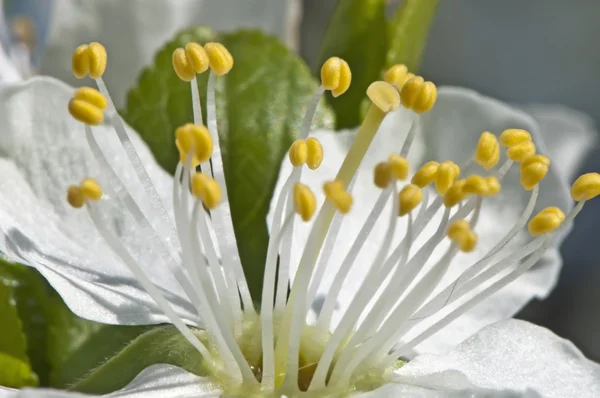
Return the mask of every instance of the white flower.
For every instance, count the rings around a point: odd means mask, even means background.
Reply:
[[[229,31],[242,28],[258,28],[267,33],[275,35],[291,47],[295,44],[298,27],[298,11],[294,0],[112,0],[55,0],[55,6],[51,22],[47,49],[42,60],[41,73],[52,76],[76,86],[84,84],[72,76],[68,61],[74,48],[82,42],[100,41],[105,45],[109,54],[119,54],[114,60],[119,72],[106,77],[106,83],[112,94],[118,109],[124,105],[127,91],[143,67],[151,63],[157,49],[169,40],[179,31],[195,26],[206,25],[220,31]]]
[[[446,356],[418,356],[406,365],[397,359],[426,344],[439,349],[475,333],[481,327],[509,316],[533,296],[543,296],[553,283],[560,263],[556,245],[585,201],[600,193],[600,174],[587,174],[576,181],[571,194],[580,202],[573,210],[565,181],[547,167],[547,157],[534,154],[531,133],[539,151],[545,153],[536,122],[527,115],[469,91],[453,88],[440,89],[435,108],[421,116],[407,109],[392,113],[379,134],[375,135],[386,114],[399,106],[400,99],[416,111],[427,112],[436,100],[435,85],[410,79],[400,91],[385,82],[375,82],[367,93],[374,102],[356,135],[317,131],[307,139],[315,105],[327,86],[339,94],[349,82],[343,61],[334,58],[327,73],[309,108],[301,133],[284,162],[270,217],[271,233],[260,310],[256,309],[249,293],[237,251],[224,180],[214,98],[214,80],[231,66],[231,59],[223,46],[212,44],[194,51],[207,52],[211,70],[207,100],[208,130],[202,126],[199,96],[193,93],[195,121],[176,130],[181,159],[174,179],[161,170],[138,135],[122,123],[104,87],[101,48],[81,50],[81,57],[92,57],[91,69],[76,63],[77,74],[94,74],[101,93],[88,88],[75,91],[54,79],[40,78],[0,88],[0,154],[0,250],[19,261],[37,267],[76,314],[96,321],[118,324],[172,323],[202,355],[209,378],[199,378],[170,367],[152,367],[143,372],[127,389],[156,396],[196,396],[205,390],[209,396],[335,396],[373,391],[374,396],[406,394],[470,394],[482,396],[521,394],[596,396],[600,383],[598,368],[569,345],[540,328],[512,320],[489,327]],[[412,185],[403,183],[410,165],[434,158],[441,161],[412,172]],[[511,159],[500,159],[500,146],[494,134],[479,134],[487,129],[497,132]],[[205,329],[211,344],[197,337],[188,326]],[[188,72],[182,58],[174,57],[179,76]],[[528,192],[521,187],[514,161],[522,163],[521,179]],[[546,208],[531,218],[536,206]],[[322,311],[309,312],[322,301]],[[522,230],[528,220],[531,236]],[[293,281],[288,298],[289,274]],[[564,374],[569,381],[556,383]],[[197,87],[192,73],[192,91]]]

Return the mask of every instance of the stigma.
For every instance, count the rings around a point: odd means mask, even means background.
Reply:
[[[231,396],[338,396],[385,383],[391,371],[401,364],[399,358],[530,269],[548,248],[554,234],[577,215],[586,201],[600,194],[600,174],[592,173],[581,176],[572,186],[571,196],[579,204],[567,215],[559,207],[548,207],[534,215],[540,184],[550,168],[550,158],[538,152],[529,132],[513,128],[500,132],[482,132],[471,159],[461,165],[448,160],[411,165],[407,159],[413,141],[420,128],[422,115],[436,106],[437,86],[397,64],[385,73],[384,81],[372,82],[366,93],[372,103],[334,179],[323,180],[324,203],[319,206],[314,192],[301,181],[306,168],[317,173],[328,151],[309,131],[318,102],[327,90],[335,97],[343,95],[351,85],[352,75],[348,62],[333,56],[321,68],[321,83],[308,106],[298,137],[290,146],[287,159],[293,167],[274,203],[261,297],[250,296],[233,229],[217,125],[214,80],[224,78],[235,65],[231,53],[220,43],[189,43],[173,52],[172,65],[179,79],[190,83],[194,119],[173,132],[179,155],[173,186],[173,215],[166,210],[118,114],[102,79],[107,67],[107,52],[99,42],[79,46],[73,53],[72,68],[76,78],[92,77],[98,88],[79,88],[67,106],[72,116],[83,124],[89,147],[100,168],[100,176],[87,176],[80,184],[69,186],[66,197],[71,206],[87,210],[99,233],[130,270],[176,328],[204,358],[204,370]],[[342,217],[353,217],[353,181],[359,167],[385,116],[401,107],[411,111],[412,123],[402,146],[384,157],[374,168],[372,182],[380,193],[344,259],[331,259],[330,253],[340,231]],[[202,338],[179,317],[136,259],[103,221],[101,201],[115,201],[130,212],[144,235],[151,237],[156,254],[175,277],[202,319],[207,338]],[[531,196],[516,223],[481,259],[465,267],[465,272],[445,286],[440,283],[459,254],[473,251],[480,241],[477,226],[485,200],[501,194],[503,179],[511,168],[519,168],[521,186]],[[385,234],[362,283],[339,322],[332,323],[336,302],[367,236],[390,203]],[[93,126],[110,122],[150,203],[142,205],[135,201],[96,141]],[[315,321],[306,321],[324,271],[334,262],[338,269]],[[296,222],[311,223],[311,230],[293,276],[290,256]],[[206,126],[202,115],[196,75],[208,73]],[[415,336],[406,339],[407,332],[437,314],[442,314]],[[446,246],[445,255],[430,267],[425,267],[434,249]],[[509,243],[520,233],[528,233],[530,242],[519,247]],[[407,227],[399,243],[393,244],[400,218]],[[436,230],[428,239],[416,240],[428,225]]]

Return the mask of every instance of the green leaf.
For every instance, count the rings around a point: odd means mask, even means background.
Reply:
[[[155,364],[168,364],[178,366],[198,375],[205,375],[202,369],[202,356],[174,326],[162,326],[149,331],[139,336],[115,356],[90,373],[87,377],[71,387],[70,390],[94,394],[107,394],[125,386],[146,367]],[[204,333],[196,332],[199,337],[204,339]]]
[[[51,363],[50,386],[57,388],[65,388],[73,384],[88,374],[92,370],[119,351],[127,344],[152,327],[146,326],[125,326],[105,325],[80,318],[73,314],[57,294],[49,298],[48,309],[48,357]]]
[[[170,172],[174,171],[178,158],[174,142],[174,131],[178,126],[193,120],[189,83],[181,82],[173,70],[171,60],[173,51],[192,40],[202,44],[209,40],[217,40],[227,46],[234,58],[234,67],[228,75],[217,79],[217,107],[220,138],[231,210],[239,251],[253,297],[259,298],[262,290],[262,277],[268,239],[266,217],[282,159],[298,132],[305,110],[318,86],[303,61],[272,37],[256,31],[241,31],[219,35],[204,27],[184,31],[157,53],[153,65],[142,72],[135,87],[129,92],[123,117],[147,142],[161,165]],[[317,115],[317,125],[331,125],[333,118],[331,111],[320,109]],[[207,72],[198,78],[200,92],[204,103],[207,77]]]
[[[432,23],[438,6],[439,0],[404,0],[404,4],[397,10],[389,24],[389,48],[386,58],[386,67],[390,67],[395,64],[402,63],[406,65],[411,72],[416,73],[418,70],[427,39],[429,30]]]
[[[19,388],[28,385],[37,385],[37,377],[31,370],[29,363],[29,359],[26,353],[27,342],[26,337],[22,330],[22,324],[19,318],[11,287],[0,283],[0,320],[2,320],[2,328],[0,328],[0,384],[11,387]]]
[[[38,376],[41,384],[46,384],[48,380],[49,365],[47,358],[47,334],[46,303],[50,287],[41,275],[33,268],[0,260],[0,285],[9,288],[10,299],[16,304],[17,313],[22,323],[22,329],[27,338],[27,354],[32,368]]]
[[[6,386],[14,388],[20,388],[30,386],[38,386],[38,379],[35,373],[31,369],[28,363],[22,360],[16,358],[6,353],[0,352],[0,386]]]
[[[352,71],[352,83],[348,91],[334,100],[330,94],[326,95],[336,115],[336,125],[337,129],[354,127],[360,123],[360,105],[366,94],[366,90],[371,83],[379,78],[384,65],[387,50],[385,8],[387,0],[338,0],[336,8],[326,31],[318,59],[318,68],[331,56],[337,56],[343,58],[349,65]]]

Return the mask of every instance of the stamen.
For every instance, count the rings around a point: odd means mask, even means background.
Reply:
[[[168,302],[156,287],[145,274],[139,265],[131,256],[122,244],[119,239],[112,234],[106,227],[99,214],[93,206],[88,205],[87,207],[90,217],[98,231],[111,248],[122,260],[128,267],[147,292],[160,308],[170,321],[189,342],[200,352],[204,359],[214,366],[214,359],[207,348],[190,330],[176,313]]]

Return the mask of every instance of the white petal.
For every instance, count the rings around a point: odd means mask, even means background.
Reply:
[[[527,391],[522,393],[506,390],[495,390],[479,388],[466,388],[458,390],[450,390],[444,389],[440,390],[436,390],[418,385],[405,384],[401,383],[391,383],[367,393],[361,393],[351,396],[357,398],[395,398],[399,397],[414,398],[536,398],[541,397],[536,393],[532,391]]]
[[[461,344],[457,348],[445,355],[422,354],[397,371],[398,382],[413,383],[438,389],[464,389],[467,382],[475,387],[499,390],[505,389],[524,392],[530,388],[544,397],[600,397],[600,366],[585,358],[581,352],[571,343],[555,335],[547,329],[519,320],[506,320],[487,327]]]
[[[155,52],[183,29],[206,24],[220,31],[227,31],[242,28],[258,28],[284,39],[289,27],[286,18],[290,4],[289,0],[246,0],[242,2],[235,0],[179,0],[175,2],[167,0],[129,0],[125,2],[118,0],[57,0],[53,16],[46,53],[42,61],[41,71],[74,85],[86,84],[74,79],[69,66],[73,50],[79,45],[95,41],[101,42],[107,49],[109,56],[107,72],[104,77],[118,108],[125,104],[126,91],[133,86],[141,68],[152,63]]]
[[[523,110],[532,116],[538,123],[545,139],[546,145],[555,166],[555,171],[568,181],[574,179],[574,175],[590,150],[595,147],[598,135],[592,118],[581,112],[559,105],[536,105],[523,106]]]
[[[74,210],[66,204],[65,193],[68,186],[88,177],[99,177],[99,171],[87,146],[83,125],[70,117],[66,106],[72,94],[72,88],[51,78],[35,78],[25,82],[1,87],[0,92],[0,166],[2,177],[0,181],[0,229],[3,235],[0,241],[0,251],[36,267],[58,291],[72,310],[82,317],[106,323],[131,324],[159,323],[167,321],[126,267],[110,250],[93,227],[84,209]],[[107,218],[124,243],[164,291],[179,313],[192,324],[198,319],[172,275],[158,261],[148,237],[139,234],[133,221],[118,206],[105,206]],[[148,149],[134,131],[128,130],[166,206],[171,206],[170,197],[172,178],[157,165]],[[110,159],[140,205],[147,209],[149,205],[122,150],[110,149]],[[95,130],[112,149],[119,146],[103,136],[115,136],[108,126],[98,126]]]
[[[19,391],[14,389],[1,386],[0,387],[0,398],[16,398]]]
[[[209,379],[197,376],[175,366],[158,364],[151,366],[143,371],[129,384],[121,390],[103,396],[112,397],[135,398],[213,398],[220,397],[222,392],[218,385]],[[81,398],[90,397],[91,395],[52,390],[32,389],[22,390],[16,397],[21,398]]]

